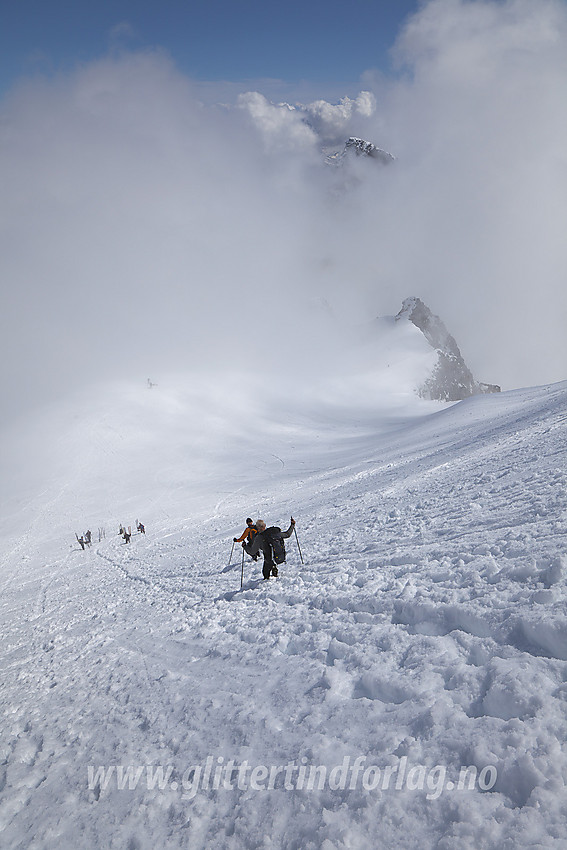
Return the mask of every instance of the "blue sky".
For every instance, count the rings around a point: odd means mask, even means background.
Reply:
[[[234,2],[223,0],[66,0],[0,0],[0,88],[6,91],[17,77],[69,69],[79,63],[97,58],[116,48],[139,49],[158,46],[168,52],[181,71],[200,81],[237,81],[272,78],[295,84],[307,81],[325,88],[329,85],[356,86],[362,74],[369,69],[389,70],[388,52],[405,17],[418,7],[417,0],[294,0],[285,3],[256,0]]]

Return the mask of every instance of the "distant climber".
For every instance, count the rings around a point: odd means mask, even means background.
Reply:
[[[264,580],[268,580],[271,575],[278,576],[277,564],[285,562],[285,548],[283,540],[289,538],[293,532],[295,525],[295,521],[292,516],[289,529],[284,533],[277,525],[266,529],[266,523],[262,520],[257,520],[256,525],[257,531],[251,543],[242,542],[245,551],[254,558],[262,551],[264,558],[262,571]]]
[[[145,534],[145,527],[143,524],[138,521],[137,522],[137,529],[139,533],[144,534]]]

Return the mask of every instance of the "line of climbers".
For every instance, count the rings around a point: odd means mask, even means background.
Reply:
[[[76,533],[76,538],[82,549],[85,550],[85,546],[92,546],[92,534],[90,530],[87,530],[80,538]],[[124,538],[125,543],[129,543],[132,535],[131,525],[127,530],[121,523],[118,534]],[[145,534],[145,526],[136,519],[136,526],[138,533]],[[106,537],[105,529],[100,527],[98,536],[99,542]]]

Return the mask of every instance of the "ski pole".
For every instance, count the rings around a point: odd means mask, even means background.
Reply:
[[[243,586],[244,561],[244,549],[243,547],[242,554],[242,558],[241,577],[241,590]]]
[[[300,546],[296,528],[294,524],[294,530],[297,544],[299,553],[300,555],[301,563],[304,564],[304,563]]]
[[[234,547],[234,542],[233,542],[228,565],[230,566],[230,565],[232,558]]]

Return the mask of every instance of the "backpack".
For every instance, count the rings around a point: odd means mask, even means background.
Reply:
[[[277,565],[284,563],[286,559],[286,552],[283,538],[281,536],[281,528],[274,526],[266,529],[264,533],[264,538],[271,548],[273,560]]]

